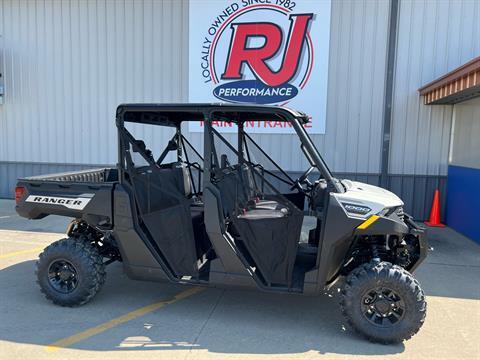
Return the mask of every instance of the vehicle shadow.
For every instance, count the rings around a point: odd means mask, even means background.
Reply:
[[[0,199],[0,230],[26,231],[33,232],[56,233],[64,233],[68,224],[71,222],[72,218],[54,215],[50,215],[44,218],[33,221],[29,220],[18,215],[15,210],[15,200],[7,199]]]
[[[66,217],[51,215],[45,218],[32,221],[21,217],[15,213],[9,212],[9,213],[0,217],[0,230],[26,231],[31,232],[56,233],[65,233],[67,226],[71,221],[72,219]]]
[[[294,295],[281,295],[251,291],[229,290],[206,288],[201,292],[69,346],[70,348],[95,351],[130,350],[175,350],[202,349],[212,353],[231,354],[296,354],[314,351],[321,354],[334,353],[352,355],[384,355],[404,352],[404,344],[388,346],[369,343],[347,328],[338,306],[338,298],[335,293],[316,297],[309,297]],[[0,285],[3,289],[0,310],[2,317],[0,325],[0,340],[26,344],[47,345],[66,337],[73,335],[149,304],[170,299],[187,288],[181,286],[164,283],[132,281],[123,274],[120,264],[113,264],[108,270],[107,282],[102,290],[92,302],[77,308],[63,308],[52,304],[43,297],[35,283],[34,274],[34,261],[25,261],[0,270]]]

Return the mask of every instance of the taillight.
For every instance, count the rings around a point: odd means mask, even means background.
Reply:
[[[15,200],[17,205],[23,196],[25,191],[25,188],[20,186],[17,186],[15,189]]]

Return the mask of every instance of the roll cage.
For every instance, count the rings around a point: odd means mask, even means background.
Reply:
[[[210,176],[211,168],[219,165],[219,160],[214,151],[211,134],[218,136],[238,157],[239,163],[246,162],[253,166],[259,165],[251,162],[247,140],[270,161],[283,176],[294,184],[294,180],[244,131],[244,124],[252,119],[259,120],[272,120],[290,123],[297,135],[302,145],[302,149],[312,166],[310,172],[315,167],[326,181],[330,191],[343,193],[344,189],[338,180],[334,178],[303,126],[310,120],[306,114],[284,107],[257,105],[198,104],[125,104],[118,107],[116,120],[119,134],[119,147],[120,181],[125,177],[125,165],[128,160],[128,144],[132,144],[132,150],[139,153],[152,166],[155,162],[159,167],[169,151],[177,150],[177,160],[186,162],[190,176],[193,168],[195,168],[206,176]],[[177,131],[156,162],[140,140],[135,139],[125,127],[125,122],[148,124],[175,127]],[[192,121],[203,122],[205,128],[204,145],[204,154],[212,154],[212,157],[207,156],[203,169],[198,163],[189,163],[187,147],[203,160],[202,156],[182,134],[182,123]],[[238,148],[234,149],[212,125],[216,121],[220,121],[237,124],[238,128]],[[194,193],[200,193],[201,180],[198,179]],[[269,175],[279,178],[273,172]]]
[[[300,242],[306,200],[314,187],[306,179],[314,167],[320,171],[325,192],[342,192],[342,186],[331,174],[304,128],[309,119],[305,114],[281,107],[250,105],[199,104],[139,105],[119,105],[116,118],[119,143],[119,159],[118,170],[120,187],[126,191],[130,200],[134,228],[171,281],[203,282],[214,283],[218,274],[235,274],[241,278],[246,271],[258,287],[286,291],[302,291],[304,278],[315,268],[320,237],[320,217],[308,234],[309,244]],[[264,151],[245,130],[245,124],[253,119],[257,121],[277,121],[289,123],[297,135],[311,167],[296,181]],[[174,133],[161,153],[154,155],[141,139],[137,139],[125,126],[129,123],[157,125],[175,128]],[[182,123],[198,121],[203,123],[203,156],[182,133]],[[238,137],[230,137],[231,144],[215,127],[217,121],[236,127]],[[250,155],[255,150],[274,167],[266,169],[259,160],[256,164]],[[164,163],[170,151],[176,153],[176,161]],[[139,154],[146,165],[135,164],[134,153]],[[286,190],[278,187],[279,182],[289,186]],[[190,159],[188,153],[195,155],[199,162]],[[229,151],[232,163],[228,159],[224,151]],[[305,180],[305,189],[300,183]]]

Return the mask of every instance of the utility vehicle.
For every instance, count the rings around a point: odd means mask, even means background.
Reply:
[[[64,306],[78,306],[91,300],[105,282],[105,266],[119,260],[128,276],[133,279],[174,282],[189,285],[250,287],[270,292],[315,295],[341,283],[341,307],[349,325],[370,340],[385,343],[400,342],[413,336],[424,322],[426,307],[424,293],[411,274],[426,257],[426,241],[423,230],[403,211],[403,202],[394,194],[381,188],[353,181],[335,179],[305,129],[309,119],[306,114],[283,107],[250,105],[210,104],[125,104],[118,107],[116,115],[118,134],[118,163],[116,168],[107,168],[19,179],[16,189],[16,211],[23,217],[37,219],[53,214],[74,218],[66,232],[68,237],[50,245],[40,254],[36,272],[41,290],[53,303]],[[275,154],[284,150],[278,147],[269,152],[260,146],[249,130],[255,122],[276,122],[292,128],[296,133],[286,140],[299,142],[291,157],[298,166],[305,166],[306,170],[295,179],[274,160]],[[163,142],[164,150],[154,153],[136,133],[141,133],[154,144],[169,132],[172,138]],[[188,122],[200,122],[204,132],[185,135],[181,132]],[[220,133],[221,126],[235,133]]]

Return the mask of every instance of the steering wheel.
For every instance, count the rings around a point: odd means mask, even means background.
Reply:
[[[309,182],[308,177],[310,174],[315,168],[314,166],[310,166],[310,168],[305,171],[299,178],[295,180],[293,186],[292,184],[291,190],[297,189],[301,191],[305,191],[305,190],[302,185],[305,184],[308,186],[310,186],[312,185],[310,181]]]

